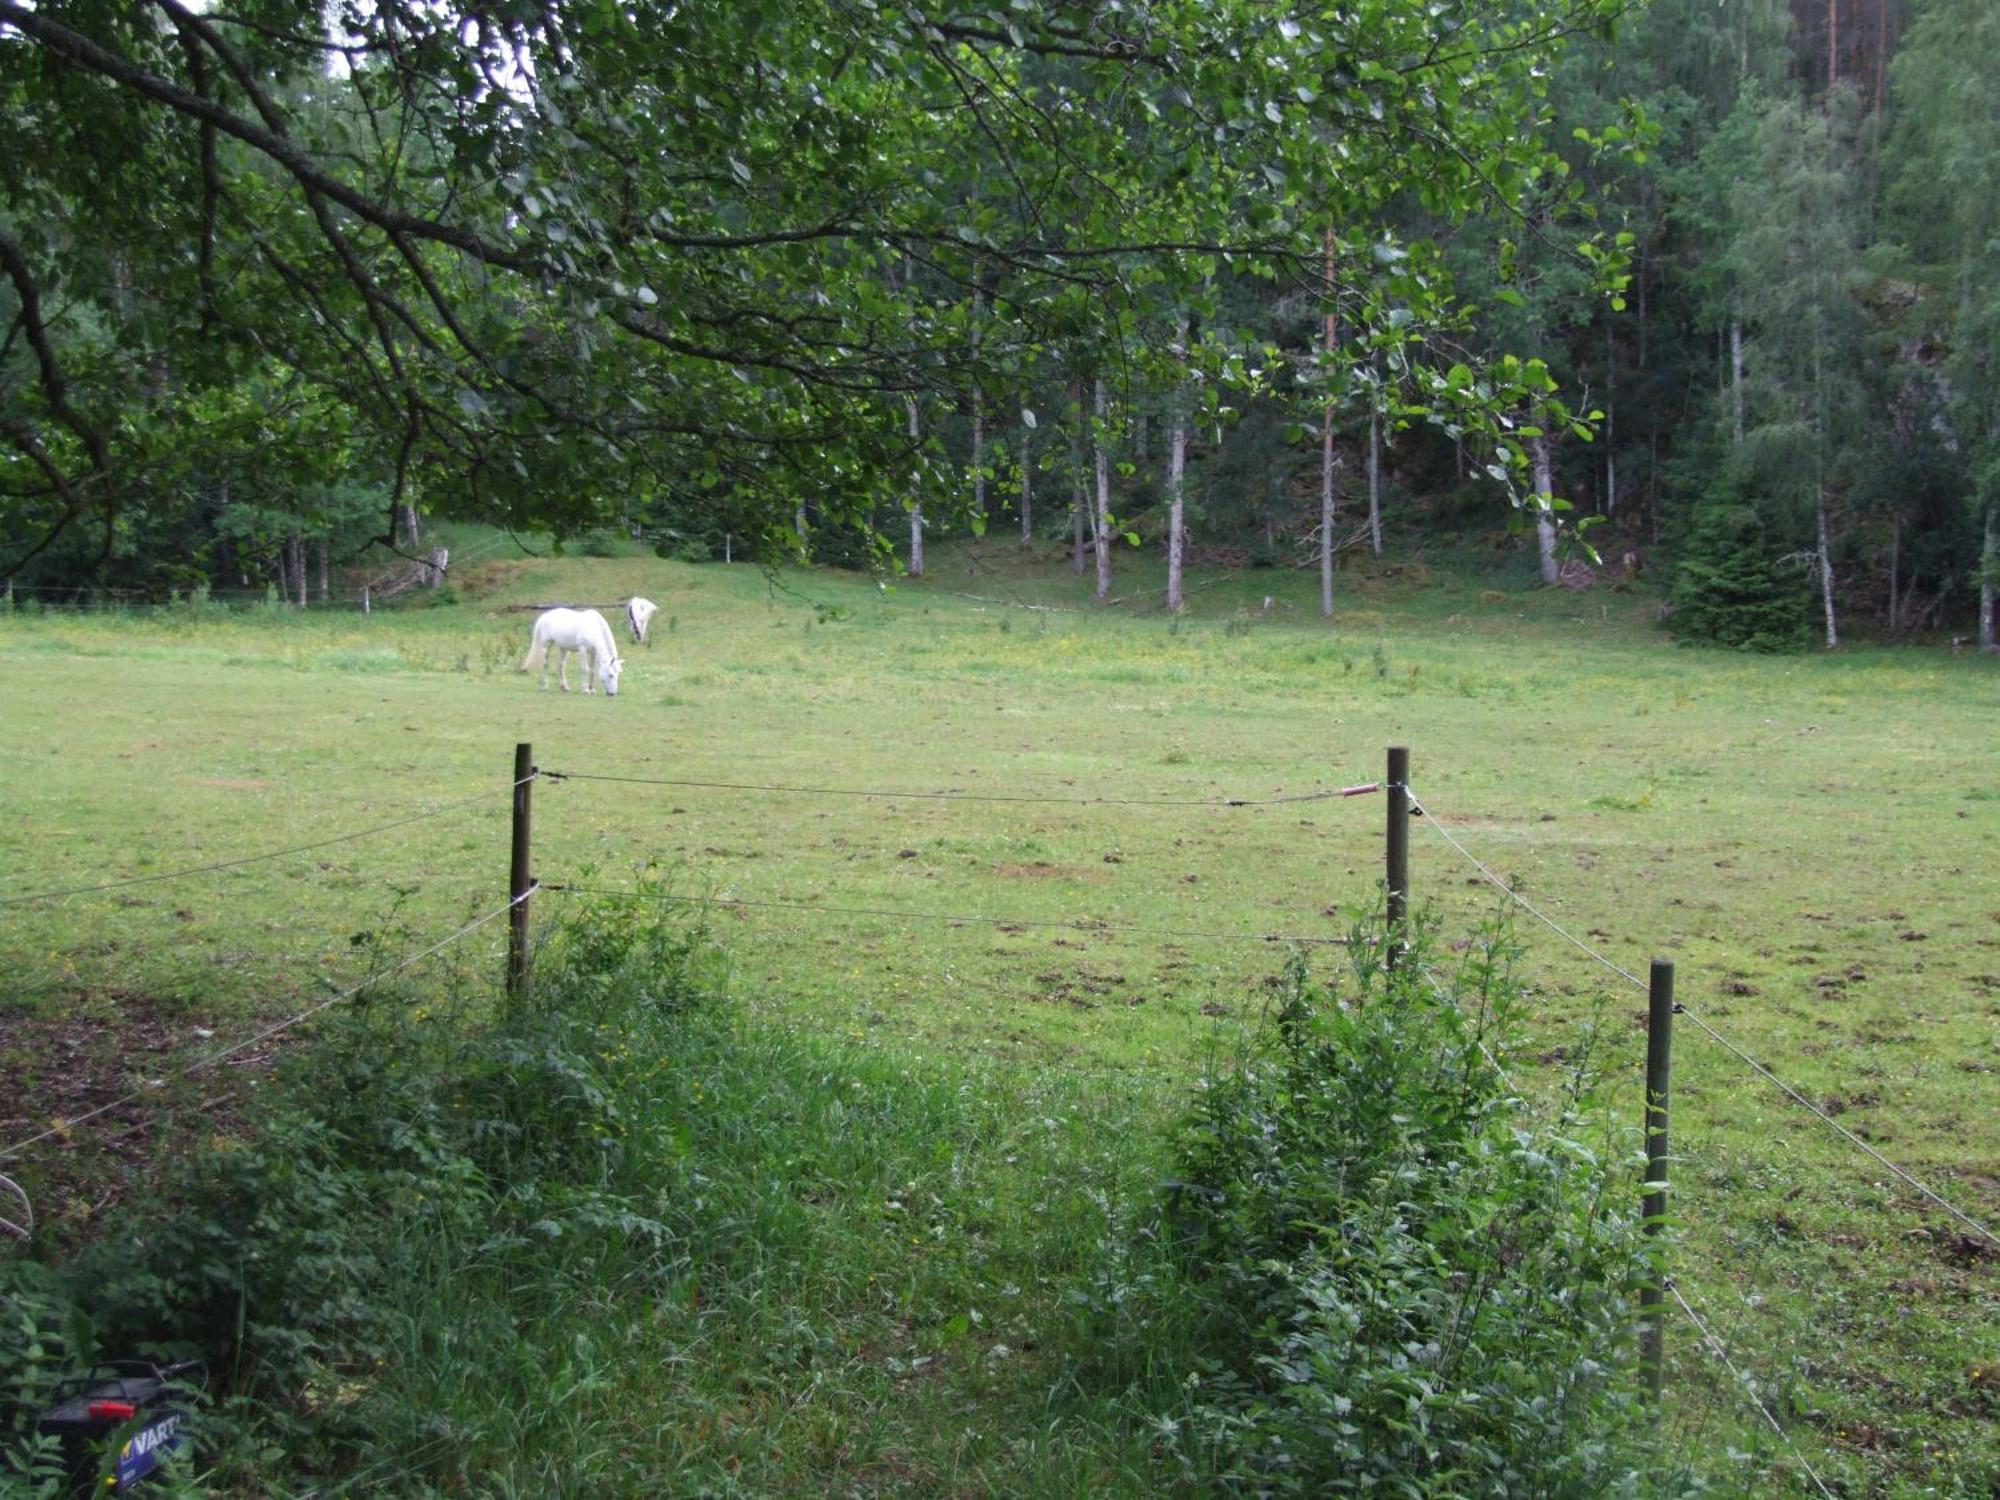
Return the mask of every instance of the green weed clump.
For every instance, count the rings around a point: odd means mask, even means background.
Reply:
[[[1634,1299],[1644,1270],[1630,1162],[1584,1145],[1575,1112],[1538,1119],[1508,1087],[1492,1054],[1515,994],[1498,946],[1488,942],[1470,967],[1471,1015],[1431,981],[1421,949],[1389,970],[1380,941],[1363,941],[1345,986],[1321,985],[1295,960],[1268,1028],[1229,1069],[1210,1078],[1179,1133],[1178,1171],[1158,1216],[1138,1229],[1131,1257],[1095,1289],[1094,1304],[1126,1358],[1151,1361],[1178,1339],[1188,1347],[1182,1409],[1159,1418],[1185,1453],[1189,1474],[1255,1493],[1592,1496],[1666,1492],[1635,1444]]]
[[[206,1359],[221,1399],[200,1414],[201,1447],[215,1477],[266,1486],[351,1470],[354,1454],[378,1451],[399,1420],[381,1400],[386,1373],[427,1338],[454,1339],[430,1317],[457,1280],[511,1330],[522,1291],[558,1276],[565,1286],[647,1286],[677,1264],[656,1168],[669,1122],[644,1110],[649,1080],[666,1065],[672,1034],[717,986],[720,969],[701,928],[629,911],[583,914],[550,943],[537,996],[485,1025],[380,998],[337,1020],[279,1071],[267,1113],[239,1137],[217,1134],[173,1165],[157,1201],[129,1206],[139,1232],[98,1240],[60,1270],[21,1260],[0,1263],[0,1298],[18,1314],[0,1328],[0,1367],[10,1370],[0,1422],[0,1484],[46,1474],[49,1456],[29,1432],[30,1418],[53,1381],[103,1356],[196,1354]],[[458,1369],[485,1378],[512,1342],[494,1329],[494,1347],[462,1349]]]

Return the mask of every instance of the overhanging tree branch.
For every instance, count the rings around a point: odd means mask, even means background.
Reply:
[[[193,118],[207,121],[269,158],[303,186],[311,188],[376,227],[451,246],[483,262],[537,278],[555,270],[543,261],[494,243],[462,227],[399,212],[326,172],[292,141],[121,57],[42,13],[9,0],[0,0],[0,24],[12,26],[57,54],[124,87]]]

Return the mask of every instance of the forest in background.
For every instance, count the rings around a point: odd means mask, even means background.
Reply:
[[[409,547],[417,511],[580,533],[621,525],[676,553],[923,567],[923,537],[975,528],[1068,545],[1106,596],[1127,542],[1167,550],[1171,606],[1188,567],[1317,565],[1334,615],[1340,553],[1489,538],[1511,523],[1550,585],[1643,567],[1670,580],[1675,633],[1753,648],[1965,630],[1992,647],[2000,508],[2000,13],[1986,0],[1573,0],[1289,11],[1237,4],[852,9],[797,0],[728,9],[548,3],[493,16],[441,5],[327,9],[314,31],[286,4],[209,13],[161,0],[149,7],[0,4],[0,146],[24,168],[0,186],[0,576],[26,590],[275,585],[298,600],[378,542]]]

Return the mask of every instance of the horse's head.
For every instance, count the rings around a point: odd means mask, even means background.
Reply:
[[[624,663],[614,656],[603,662],[599,670],[600,681],[607,696],[616,696],[618,692],[619,678]]]

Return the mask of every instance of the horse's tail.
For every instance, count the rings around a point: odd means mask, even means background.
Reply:
[[[546,651],[547,641],[538,629],[535,634],[529,651],[521,666],[521,671],[532,673],[542,668]]]
[[[626,614],[635,641],[646,644],[650,620],[657,612],[658,606],[643,597],[633,596],[627,603]]]

